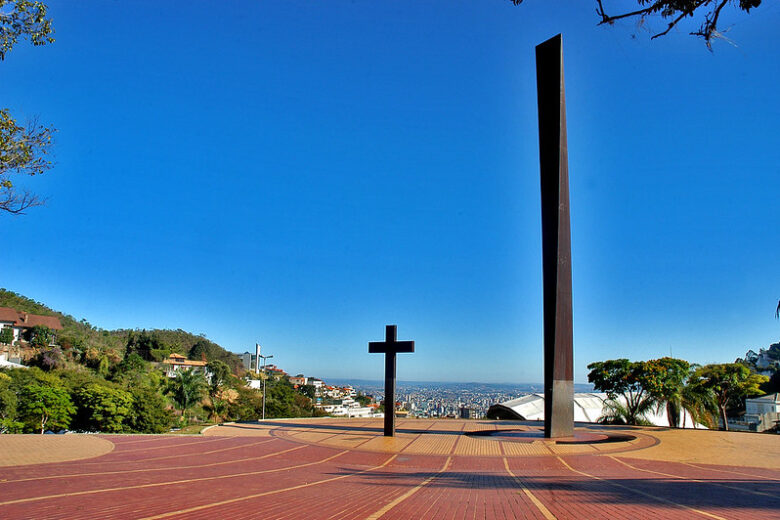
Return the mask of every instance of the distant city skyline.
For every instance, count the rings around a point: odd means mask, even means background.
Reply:
[[[381,380],[383,360],[368,354],[367,342],[382,340],[386,324],[398,324],[398,340],[415,340],[416,352],[398,356],[398,379],[404,381],[540,383],[542,378],[541,234],[534,46],[557,33],[563,33],[571,192],[575,383],[587,383],[587,363],[612,358],[648,359],[671,355],[697,363],[726,362],[780,340],[780,322],[774,316],[780,291],[780,204],[780,149],[777,145],[780,5],[765,3],[748,14],[724,11],[722,27],[730,29],[711,52],[684,27],[656,40],[630,22],[597,28],[593,2],[446,2],[222,3],[112,2],[48,2],[57,42],[39,48],[20,42],[0,64],[0,104],[22,121],[30,117],[57,128],[52,171],[17,182],[49,199],[47,205],[20,217],[0,216],[8,237],[0,257],[0,285],[102,328],[180,328],[206,337],[237,353],[254,352],[255,341],[284,370],[327,378]]]

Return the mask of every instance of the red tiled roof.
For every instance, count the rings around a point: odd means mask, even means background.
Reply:
[[[13,327],[30,328],[39,325],[47,327],[56,330],[61,330],[63,328],[58,318],[53,316],[45,316],[26,313],[17,311],[11,308],[0,307],[0,321],[13,322]]]

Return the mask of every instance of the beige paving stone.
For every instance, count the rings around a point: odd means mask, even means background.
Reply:
[[[18,435],[0,435],[0,463],[1,467],[69,461],[96,457],[111,452],[114,448],[114,444],[108,440],[91,435],[70,434],[64,435],[45,435],[22,434]]]

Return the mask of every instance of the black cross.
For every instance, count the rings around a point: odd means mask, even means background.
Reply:
[[[395,391],[396,369],[396,354],[400,352],[403,353],[410,353],[414,352],[414,341],[397,341],[397,325],[386,325],[386,338],[384,342],[369,342],[369,353],[385,353],[385,401],[384,424],[384,436],[394,436],[395,430]]]

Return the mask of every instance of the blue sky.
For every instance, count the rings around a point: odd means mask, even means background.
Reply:
[[[597,28],[593,1],[527,2],[516,8],[507,1],[282,2],[120,1],[50,1],[57,42],[42,48],[20,43],[0,65],[0,99],[19,119],[34,117],[57,128],[54,170],[24,183],[50,200],[22,217],[0,216],[6,239],[0,259],[0,285],[105,328],[180,328],[202,334],[239,353],[259,342],[286,370],[324,377],[380,379],[383,368],[381,357],[367,354],[367,341],[382,339],[385,323],[398,323],[399,338],[417,341],[417,353],[399,357],[399,379],[536,383],[542,379],[541,251],[534,46],[556,33],[563,32],[568,111],[574,283],[575,379],[586,383],[587,363],[610,358],[646,359],[672,354],[698,363],[725,362],[779,340],[780,324],[772,315],[780,293],[780,95],[779,5],[764,5],[749,15],[730,13],[723,18],[729,41],[717,41],[712,54],[683,28],[651,43],[647,31],[631,22]]]

